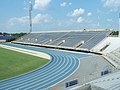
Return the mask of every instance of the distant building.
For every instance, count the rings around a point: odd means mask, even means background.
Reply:
[[[0,42],[6,42],[7,40],[12,38],[12,36],[8,35],[3,36],[5,35],[0,35]]]

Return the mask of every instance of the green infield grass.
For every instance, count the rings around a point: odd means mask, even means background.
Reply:
[[[2,48],[0,48],[0,80],[6,79],[16,76],[29,72],[38,68],[39,68],[47,63],[48,63],[49,60],[45,59],[30,55],[21,53],[19,52],[14,51]]]

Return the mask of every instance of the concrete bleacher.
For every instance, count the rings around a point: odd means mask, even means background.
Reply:
[[[92,51],[100,53],[104,54],[103,55],[106,59],[106,61],[107,59],[109,63],[110,62],[116,69],[120,69],[120,38],[118,37],[108,37],[106,38],[92,49]]]
[[[103,88],[99,90],[120,90],[120,78],[119,74],[120,76],[120,71],[119,71],[117,72],[116,72],[112,74],[106,76],[92,81],[89,83],[91,86],[94,86],[96,87]],[[100,89],[95,89],[98,90]],[[92,88],[92,90],[93,90],[93,89]]]
[[[106,37],[105,39],[93,48],[92,47],[92,51],[102,53],[109,53],[115,50],[120,47],[120,38],[118,37]]]
[[[113,66],[117,68],[115,69],[120,69],[120,48],[117,48],[117,49],[111,52],[106,54],[106,57],[109,62],[113,65],[115,65]]]
[[[23,43],[35,44],[44,46],[44,45],[56,47],[60,47],[64,48],[66,47],[76,49],[85,49],[89,50],[91,49],[106,37],[110,34],[111,31],[110,30],[96,31],[91,31],[83,30],[85,31],[78,30],[80,31],[69,31],[57,32],[53,32],[37,33],[30,33],[18,39],[16,42]],[[83,42],[85,43],[82,43]]]
[[[81,48],[88,48],[90,50],[91,49],[101,41],[107,36],[107,32],[98,32],[94,35],[93,36],[93,37],[88,40]]]

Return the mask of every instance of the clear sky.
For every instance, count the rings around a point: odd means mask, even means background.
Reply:
[[[31,0],[33,6],[32,11],[33,33],[34,32],[46,31],[55,30],[60,30],[87,29],[94,29],[99,28],[97,29],[105,28],[103,29],[109,28],[113,28],[116,30],[118,30],[118,14],[120,7],[120,0]],[[0,0],[0,32],[11,32],[9,33],[18,32],[28,32],[29,30],[29,19],[28,15],[30,14],[28,13],[29,7],[29,0]]]

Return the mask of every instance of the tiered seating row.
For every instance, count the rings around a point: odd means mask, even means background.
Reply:
[[[65,47],[80,48],[88,49],[89,50],[91,49],[101,41],[107,36],[109,32],[107,31],[103,32],[97,31],[99,32],[92,31],[94,32],[90,31],[92,32],[74,32],[70,31],[72,32],[58,32],[42,33],[31,33],[17,40],[17,42],[33,43],[35,44],[46,45],[58,46]],[[85,43],[81,43],[83,44],[79,46],[78,44],[81,42],[83,41]]]
[[[107,56],[115,67],[118,69],[120,69],[120,48],[116,49],[116,50],[111,52],[107,54]]]

